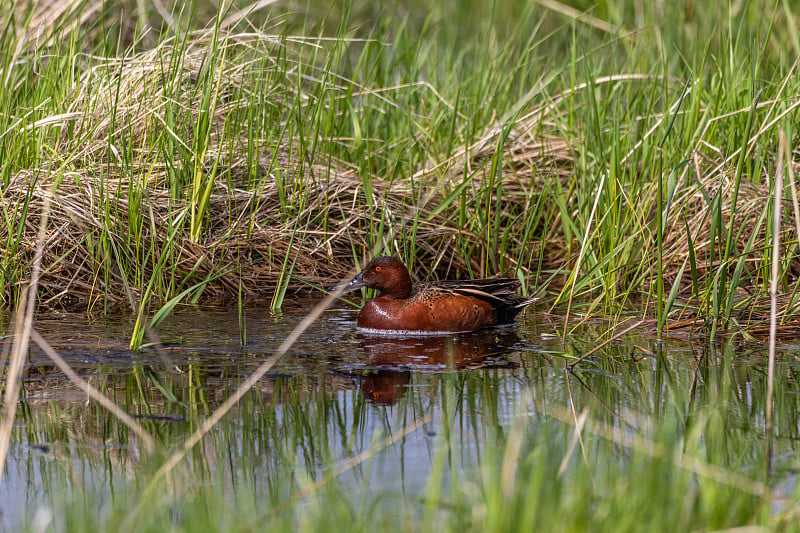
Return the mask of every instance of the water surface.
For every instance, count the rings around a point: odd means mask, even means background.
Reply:
[[[676,439],[711,463],[756,478],[763,467],[766,360],[762,345],[731,342],[720,346],[676,340],[660,343],[636,332],[609,344],[570,372],[564,366],[597,345],[609,334],[604,324],[582,325],[561,344],[561,321],[541,314],[521,318],[517,326],[469,334],[399,339],[358,334],[355,329],[356,310],[343,305],[327,311],[186,459],[193,481],[221,484],[277,504],[365,450],[375,450],[369,460],[339,475],[334,482],[346,491],[379,490],[413,507],[443,453],[445,469],[467,473],[479,468],[487,455],[502,455],[509,434],[522,426],[530,434],[546,435],[552,452],[570,468],[581,468],[581,455],[603,454],[603,468],[610,472],[631,460],[626,438],[655,439],[665,419]],[[165,449],[177,448],[283,340],[317,300],[295,300],[277,317],[256,306],[245,309],[244,332],[236,309],[181,309],[157,329],[163,347],[132,353],[127,348],[134,320],[128,316],[87,317],[79,314],[48,313],[39,317],[35,326],[79,373],[137,419]],[[43,514],[59,516],[67,502],[80,497],[97,506],[97,512],[138,475],[143,460],[134,435],[72,385],[35,345],[25,368],[24,389],[0,495],[3,527],[10,530]],[[780,384],[772,465],[775,480],[794,487],[799,414],[796,349],[785,345],[776,373]],[[581,451],[570,444],[578,418],[583,414]],[[390,445],[381,442],[417,421],[424,421]]]

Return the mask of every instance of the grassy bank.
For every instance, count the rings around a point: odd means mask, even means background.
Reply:
[[[795,189],[800,93],[798,20],[786,3],[758,0],[711,7],[690,0],[664,8],[637,2],[402,2],[375,7],[372,2],[228,4],[78,0],[71,2],[5,2],[0,20],[0,291],[4,308],[21,310],[4,328],[4,416],[0,418],[1,508],[31,531],[339,530],[704,530],[739,527],[797,530],[798,362],[788,350],[765,373],[762,353],[734,336],[696,348],[674,340],[682,331],[765,333],[767,287],[777,266],[779,332],[796,336],[799,210]],[[467,370],[380,368],[352,328],[352,314],[320,318],[319,290],[374,253],[398,254],[420,278],[513,275],[559,317],[543,326],[523,317],[513,347],[483,356]],[[80,336],[59,313],[34,315],[25,289],[37,287],[37,308],[76,308],[99,320],[111,309],[115,327]],[[178,303],[238,301],[238,309],[222,318],[198,309],[171,326]],[[62,349],[82,378],[109,398],[101,408],[97,391],[54,370],[45,337]],[[609,341],[630,324],[669,329],[666,342],[640,337]],[[245,304],[260,297],[288,310],[283,317]],[[284,299],[296,291],[315,295],[292,314]],[[159,327],[153,350],[141,350],[147,324]],[[454,356],[446,337],[437,353]],[[772,240],[775,220],[781,220],[779,243]],[[565,344],[564,323],[576,329]]]
[[[206,4],[91,2],[12,4],[0,36],[0,181],[2,192],[0,290],[5,306],[14,306],[29,279],[40,217],[50,209],[39,305],[96,311],[121,306],[147,317],[173,298],[189,300],[268,296],[276,309],[287,292],[332,283],[373,251],[400,255],[420,278],[516,275],[549,306],[578,302],[581,315],[612,317],[632,306],[648,317],[665,308],[672,322],[714,327],[759,326],[770,267],[771,189],[779,160],[778,131],[786,131],[789,148],[797,145],[798,21],[783,3],[755,2],[707,7],[691,3],[663,10],[626,2],[603,2],[584,17],[564,4],[507,1],[489,5],[402,3],[379,7],[357,3],[326,10],[320,6],[228,4],[217,14]],[[788,326],[798,313],[795,289],[798,210],[792,171],[799,155],[789,149],[781,241],[781,316]]]

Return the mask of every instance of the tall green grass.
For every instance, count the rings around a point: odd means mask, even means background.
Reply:
[[[664,9],[640,3],[408,2],[376,7],[370,2],[285,7],[224,4],[221,11],[190,1],[160,10],[148,4],[77,2],[43,19],[42,3],[6,3],[0,33],[0,291],[5,307],[15,307],[30,278],[36,230],[47,198],[53,194],[38,305],[71,307],[92,314],[121,308],[133,314],[119,350],[151,347],[146,330],[161,330],[180,304],[237,298],[240,346],[256,338],[246,298],[266,297],[277,312],[295,290],[332,283],[374,250],[399,255],[419,278],[513,274],[554,309],[569,315],[556,331],[573,343],[512,357],[520,369],[408,374],[407,393],[391,408],[370,405],[356,388],[370,373],[322,371],[319,359],[299,355],[262,382],[165,478],[153,474],[164,458],[138,459],[128,428],[93,405],[38,401],[52,381],[28,382],[10,458],[16,471],[41,474],[30,508],[46,500],[58,530],[436,529],[687,530],[756,526],[795,529],[796,362],[790,353],[779,360],[774,385],[774,441],[764,437],[767,394],[760,353],[730,341],[671,354],[669,344],[611,344],[565,373],[563,363],[579,359],[634,309],[668,339],[683,322],[715,337],[724,330],[757,336],[768,314],[763,305],[772,268],[772,203],[780,129],[797,145],[798,25],[788,3],[758,1],[712,5],[690,2]],[[235,369],[195,354],[188,359],[91,368],[90,378],[153,433],[164,449],[179,448],[258,361],[244,347]],[[795,333],[796,209],[787,190],[779,243],[782,333]],[[383,439],[422,419],[425,425],[385,448]],[[587,331],[582,321],[595,317],[611,327]],[[368,459],[332,475],[362,452]],[[17,520],[36,530],[34,513]],[[99,484],[81,484],[82,472]]]
[[[581,315],[617,318],[633,306],[656,315],[659,331],[691,314],[712,334],[764,319],[748,310],[763,299],[771,261],[767,249],[767,210],[779,126],[796,138],[798,80],[792,51],[797,45],[796,21],[783,3],[756,2],[662,10],[632,2],[601,2],[583,19],[557,2],[540,5],[510,0],[489,4],[407,2],[399,9],[356,2],[325,8],[311,4],[302,10],[227,4],[218,13],[193,2],[175,4],[168,15],[147,6],[121,17],[123,6],[107,2],[92,20],[94,2],[78,3],[45,25],[36,4],[15,4],[0,36],[3,82],[0,86],[0,179],[3,183],[0,272],[0,295],[13,307],[31,266],[30,231],[46,193],[55,181],[60,226],[51,229],[41,302],[50,306],[77,306],[92,311],[124,306],[140,316],[131,345],[138,348],[146,320],[177,296],[232,299],[241,294],[269,296],[274,311],[294,289],[330,283],[376,246],[401,257],[422,277],[517,275],[555,307],[572,301]],[[798,240],[791,228],[782,239],[787,254]],[[786,280],[795,263],[784,261],[780,275]]]

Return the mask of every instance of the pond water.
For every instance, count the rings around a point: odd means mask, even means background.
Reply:
[[[756,479],[763,468],[766,356],[762,345],[730,342],[720,346],[673,339],[662,343],[635,332],[603,347],[571,372],[564,366],[594,347],[608,335],[603,324],[585,324],[569,335],[566,353],[560,339],[562,319],[534,313],[520,319],[517,326],[472,334],[403,339],[363,336],[355,331],[356,310],[343,304],[326,312],[186,459],[197,478],[259,495],[276,503],[370,449],[370,460],[342,470],[335,480],[340,488],[379,490],[413,502],[426,487],[442,447],[437,444],[447,441],[445,469],[468,472],[480,466],[486,454],[502,455],[510,434],[523,423],[526,432],[550,435],[553,453],[574,467],[602,449],[609,471],[631,460],[626,450],[655,439],[667,424],[674,440],[720,468]],[[277,317],[253,306],[245,309],[244,347],[237,309],[185,309],[175,312],[158,329],[163,348],[132,353],[127,348],[133,317],[115,316],[88,319],[85,315],[50,313],[39,316],[35,326],[77,371],[139,421],[164,449],[178,449],[198,426],[275,349],[317,300],[294,300]],[[7,531],[45,516],[58,515],[70,499],[84,498],[99,510],[136,477],[142,460],[136,437],[71,383],[34,345],[24,374],[24,389],[0,494],[1,523]],[[800,415],[797,349],[786,344],[777,368],[776,435],[771,448],[773,481],[794,488]],[[588,415],[577,452],[571,437],[581,414]]]

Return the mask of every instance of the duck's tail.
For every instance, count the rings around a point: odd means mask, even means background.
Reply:
[[[513,323],[515,319],[515,317],[529,305],[539,298],[506,298],[503,303],[503,304],[496,307],[498,321],[496,325],[505,325]]]

